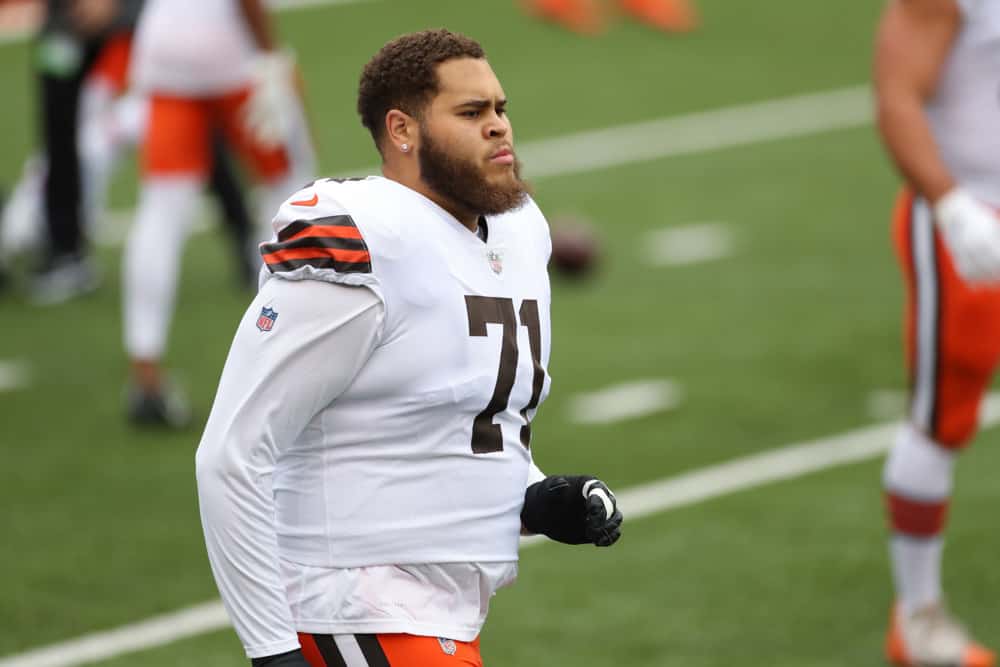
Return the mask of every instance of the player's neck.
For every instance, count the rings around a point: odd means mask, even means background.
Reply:
[[[449,199],[442,196],[430,187],[418,176],[408,177],[389,165],[383,164],[382,172],[384,177],[395,181],[408,188],[417,192],[432,201],[452,216],[461,224],[474,233],[478,233],[479,214],[471,213],[459,206]]]

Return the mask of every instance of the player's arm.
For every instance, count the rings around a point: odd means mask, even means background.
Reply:
[[[287,141],[292,134],[298,122],[297,105],[291,102],[298,94],[295,85],[295,63],[293,55],[289,52],[278,48],[268,11],[261,0],[239,0],[241,10],[259,51],[252,65],[250,95],[244,107],[243,117],[247,128],[260,144],[266,147],[277,147]]]
[[[279,655],[300,649],[279,570],[272,475],[278,457],[294,444],[309,421],[345,390],[376,346],[384,315],[381,301],[370,289],[313,281],[292,281],[275,277],[266,281],[239,326],[221,378],[216,398],[196,456],[199,502],[209,559],[223,601],[249,656],[261,664],[284,664],[299,657]],[[258,321],[265,305],[270,316]],[[258,660],[270,656],[279,662],[267,663]]]
[[[923,106],[934,94],[945,62],[960,28],[961,14],[956,0],[890,0],[884,12],[877,32],[874,66],[878,129],[890,155],[908,182],[930,201],[935,202],[955,187],[955,181],[943,161]]]

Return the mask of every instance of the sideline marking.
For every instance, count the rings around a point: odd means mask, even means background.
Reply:
[[[732,233],[725,224],[716,222],[707,222],[664,228],[647,233],[642,242],[641,249],[647,263],[656,266],[675,266],[692,264],[716,260],[730,255],[733,251],[734,242]]]
[[[869,125],[873,119],[873,98],[867,84],[823,92],[799,95],[693,113],[581,133],[530,143],[521,152],[528,176],[535,178],[578,173],[672,156],[700,153],[770,140],[789,138]]]
[[[778,481],[787,480],[834,467],[865,461],[886,453],[899,422],[889,422],[853,430],[841,434],[758,453],[628,489],[615,495],[627,521],[632,521],[674,508],[682,507]],[[72,667],[147,649],[228,627],[229,623],[221,602],[215,600],[107,631],[99,632],[0,659],[0,667]],[[1000,393],[992,393],[985,400],[981,416],[981,423],[984,428],[1000,423]],[[543,536],[522,538],[522,549],[548,541]]]
[[[575,395],[570,399],[569,410],[569,421],[581,424],[606,424],[640,417],[674,408],[681,402],[682,392],[675,382],[664,379],[634,381],[613,385],[597,391]]]
[[[29,363],[19,360],[0,360],[0,392],[17,390],[29,385],[31,376]]]

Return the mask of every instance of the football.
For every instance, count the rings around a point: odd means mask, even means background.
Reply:
[[[551,219],[551,230],[552,252],[550,262],[550,270],[560,275],[573,278],[580,278],[592,273],[599,262],[600,244],[590,225],[579,218],[568,216],[562,216]]]

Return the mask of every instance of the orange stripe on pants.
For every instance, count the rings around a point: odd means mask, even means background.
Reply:
[[[950,254],[934,226],[928,204],[905,189],[898,198],[894,216],[893,233],[897,254],[906,283],[907,296],[904,323],[906,359],[910,375],[913,419],[936,441],[950,448],[960,448],[974,436],[977,430],[979,406],[1000,358],[1000,287],[979,287],[972,289],[957,275]]]

